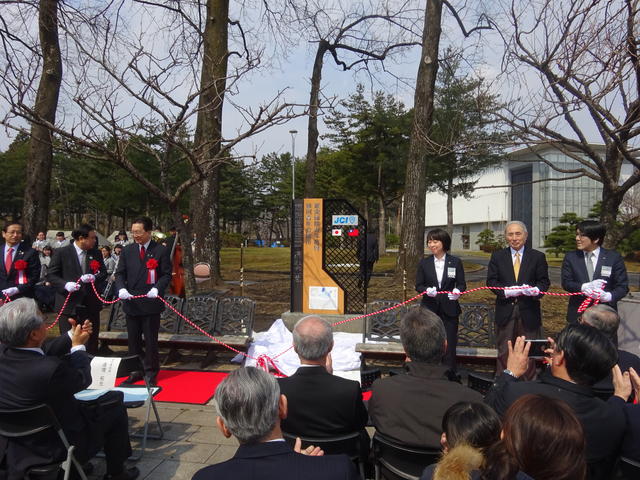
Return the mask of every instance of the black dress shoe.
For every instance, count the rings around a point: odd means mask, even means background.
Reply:
[[[142,380],[144,379],[142,372],[133,372],[122,382],[123,386],[125,384],[132,384]]]
[[[108,474],[104,475],[103,480],[135,480],[139,476],[140,472],[138,468],[134,466],[130,468],[125,468],[120,474],[114,475]]]

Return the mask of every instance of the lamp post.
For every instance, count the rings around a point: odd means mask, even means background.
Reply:
[[[295,137],[298,132],[297,130],[290,130],[289,133],[291,134],[291,138],[292,146],[291,144],[292,158],[292,200],[295,200]]]

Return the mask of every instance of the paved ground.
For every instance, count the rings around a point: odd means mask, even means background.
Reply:
[[[148,440],[147,448],[141,460],[131,463],[139,468],[141,472],[140,479],[167,480],[190,480],[194,473],[205,466],[226,460],[233,456],[238,444],[234,438],[226,439],[215,426],[215,408],[212,404],[206,405],[195,405],[158,402],[159,414],[165,431],[164,440]],[[146,408],[129,409],[130,424],[132,428],[141,427]],[[96,471],[88,478],[92,480],[100,480],[105,472],[104,459],[92,459]],[[140,439],[132,439],[135,454],[139,453]],[[155,428],[151,433],[158,433]]]

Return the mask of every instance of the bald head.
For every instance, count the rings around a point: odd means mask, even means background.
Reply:
[[[302,361],[307,361],[323,363],[327,356],[331,352],[333,345],[333,338],[332,327],[328,322],[317,316],[311,315],[303,318],[296,323],[293,330],[293,341],[294,349]]]
[[[599,304],[588,308],[584,311],[579,320],[584,324],[589,325],[601,331],[610,338],[615,338],[620,322],[620,318],[616,310],[607,305]]]

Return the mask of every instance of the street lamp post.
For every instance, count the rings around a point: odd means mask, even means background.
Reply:
[[[292,200],[295,200],[295,137],[298,132],[297,130],[290,130],[292,145],[291,144],[292,156]]]

